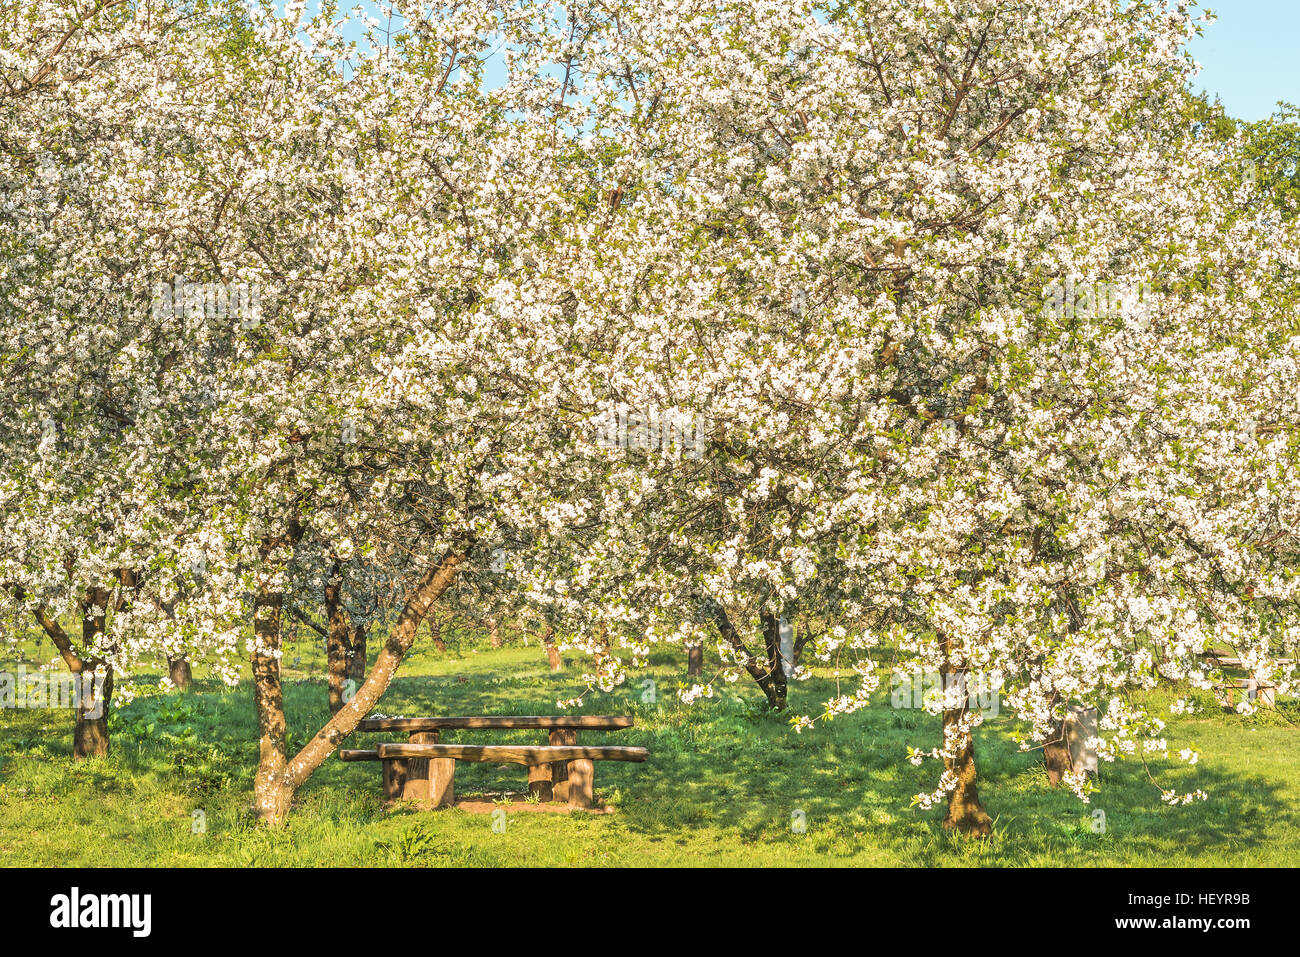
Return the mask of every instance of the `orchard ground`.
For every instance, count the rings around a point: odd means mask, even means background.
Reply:
[[[199,667],[192,692],[146,692],[112,716],[112,753],[109,758],[72,763],[70,711],[0,710],[0,866],[267,866],[726,865],[1293,866],[1300,857],[1300,708],[1293,699],[1251,718],[1221,712],[1208,693],[1191,695],[1202,708],[1196,716],[1168,718],[1170,747],[1198,747],[1198,765],[1156,758],[1149,766],[1158,781],[1181,792],[1204,788],[1209,801],[1182,808],[1164,807],[1140,760],[1102,766],[1101,790],[1085,806],[1065,789],[1050,789],[1040,755],[1017,752],[1014,720],[1005,714],[976,731],[981,797],[996,821],[996,836],[980,841],[949,836],[939,827],[943,812],[909,808],[911,795],[933,788],[934,761],[917,768],[902,760],[908,744],[930,748],[939,742],[939,718],[890,706],[887,686],[873,707],[796,736],[785,719],[762,712],[758,690],[739,682],[719,697],[686,707],[674,698],[686,661],[663,653],[645,674],[656,682],[657,701],[645,704],[641,674],[611,695],[590,693],[582,713],[635,713],[635,728],[584,740],[647,746],[649,764],[599,763],[595,786],[614,813],[528,813],[522,767],[462,764],[457,768],[457,797],[479,794],[488,807],[512,797],[503,833],[488,813],[382,805],[378,764],[328,761],[300,793],[287,828],[272,832],[253,823],[250,791],[257,754],[255,717],[249,689],[228,690]],[[555,701],[575,694],[580,667],[553,674],[538,643],[493,649],[464,640],[438,653],[423,636],[376,710],[389,714],[555,713]],[[316,641],[288,645],[285,679],[292,751],[327,718],[323,655]],[[792,686],[792,708],[813,711],[835,686],[828,671],[819,669],[812,680]],[[472,743],[544,743],[536,732],[452,732],[442,740]],[[392,735],[355,735],[346,746],[367,747]],[[791,827],[798,810],[807,822],[803,834]],[[26,645],[28,669],[38,662],[37,648]],[[1104,834],[1095,827],[1097,808],[1105,812]]]

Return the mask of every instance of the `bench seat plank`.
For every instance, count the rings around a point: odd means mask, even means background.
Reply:
[[[393,717],[363,719],[357,726],[357,731],[368,732],[406,731],[412,732],[448,729],[491,729],[498,730],[531,729],[618,730],[633,726],[634,718],[630,715],[577,715],[521,716],[502,715],[498,716]]]
[[[510,763],[531,766],[563,761],[582,761],[605,760],[632,762],[645,762],[648,758],[648,751],[645,747],[627,746],[496,746],[484,745],[391,743],[378,745],[378,757],[382,759],[405,758],[452,758],[463,761],[478,762]],[[353,757],[344,760],[359,760]]]
[[[379,760],[379,751],[371,749],[340,749],[337,753],[340,760],[347,762],[358,761]]]

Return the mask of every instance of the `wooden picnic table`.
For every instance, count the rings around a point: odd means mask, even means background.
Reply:
[[[633,726],[634,718],[629,715],[499,715],[485,716],[375,717],[358,723],[358,731],[407,733],[408,743],[385,743],[372,750],[341,750],[338,757],[345,761],[382,761],[384,793],[390,799],[429,802],[438,807],[454,803],[454,769],[457,760],[521,764],[529,768],[529,790],[544,801],[566,801],[570,806],[588,808],[594,803],[594,760],[646,761],[649,751],[638,747],[578,747],[578,731],[615,731]],[[548,730],[550,743],[545,746],[440,745],[440,731],[453,729],[472,730]]]

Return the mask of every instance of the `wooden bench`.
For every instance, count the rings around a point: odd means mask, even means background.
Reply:
[[[390,800],[416,800],[436,807],[454,804],[454,776],[456,761],[520,764],[528,768],[529,791],[543,801],[567,802],[571,807],[590,808],[594,802],[594,761],[601,760],[644,762],[649,754],[644,747],[578,746],[577,733],[581,730],[615,731],[632,726],[633,716],[463,716],[416,718],[374,718],[361,721],[357,730],[375,732],[395,731],[408,733],[408,743],[382,743],[375,749],[339,750],[341,761],[382,761],[384,796]],[[446,729],[491,730],[548,730],[551,744],[534,746],[440,744],[439,733]]]
[[[1251,678],[1229,678],[1213,686],[1216,699],[1225,710],[1234,710],[1234,689],[1245,689],[1245,699],[1253,701],[1262,707],[1271,708],[1276,707],[1276,687],[1270,682],[1258,682]],[[1242,669],[1246,667],[1241,659],[1225,652],[1210,651],[1201,653],[1210,667]],[[1277,663],[1284,666],[1294,664],[1294,659],[1278,659]]]
[[[1276,687],[1269,683],[1259,683],[1252,679],[1239,678],[1241,679],[1230,679],[1214,685],[1215,695],[1222,707],[1227,710],[1234,710],[1234,689],[1245,689],[1245,700],[1250,700],[1262,707],[1271,708],[1276,707]]]

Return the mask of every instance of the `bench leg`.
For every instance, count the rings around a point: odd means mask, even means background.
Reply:
[[[428,758],[428,776],[426,782],[431,807],[444,807],[453,805],[455,801],[454,778],[456,763],[456,758]]]
[[[569,762],[559,761],[551,763],[552,800],[558,802],[567,802],[569,793]],[[571,729],[551,730],[549,737],[549,743],[554,746],[577,745],[577,731]]]
[[[552,764],[528,766],[528,785],[530,794],[536,795],[541,802],[549,802],[553,800],[554,792],[552,778]]]
[[[568,805],[572,808],[590,809],[594,803],[594,761],[586,759],[578,759],[569,762],[568,799]]]
[[[391,801],[402,800],[407,783],[408,773],[407,759],[383,759],[382,764],[383,790],[385,799]]]
[[[422,758],[412,758],[406,760],[407,768],[405,785],[401,796],[403,800],[426,801],[430,799],[430,760]],[[413,744],[437,744],[439,739],[439,732],[435,731],[411,732],[408,740]]]

